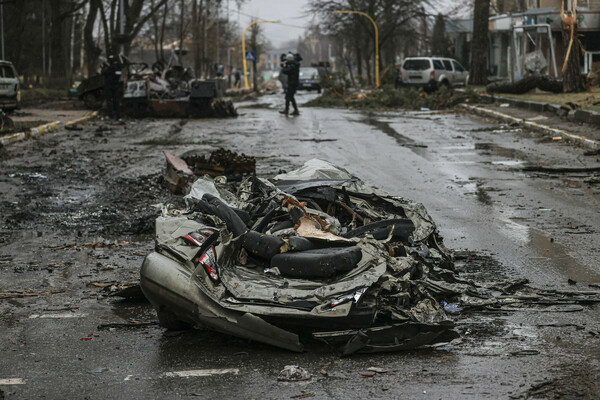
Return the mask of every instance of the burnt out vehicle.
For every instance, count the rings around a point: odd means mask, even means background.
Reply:
[[[452,259],[442,242],[435,225],[422,205],[400,197],[395,197],[367,185],[346,171],[321,160],[311,160],[299,169],[269,180],[252,176],[238,183],[228,183],[225,177],[197,179],[186,198],[187,210],[167,206],[156,222],[156,250],[146,257],[141,268],[140,288],[156,310],[162,327],[176,329],[190,325],[265,343],[294,351],[302,351],[304,342],[311,340],[325,341],[346,355],[358,352],[384,352],[410,349],[450,341],[458,336],[440,303],[464,295],[471,286],[456,276]]]
[[[170,66],[161,72],[154,66],[151,71],[148,67],[138,68],[134,71],[129,73],[124,85],[123,108],[125,114],[134,117],[157,117],[178,118],[221,117],[236,116],[237,114],[232,102],[223,98],[225,90],[225,79],[199,80],[193,78],[193,74],[190,69],[179,66]]]

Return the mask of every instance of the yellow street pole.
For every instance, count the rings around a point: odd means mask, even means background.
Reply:
[[[246,60],[245,43],[245,35],[247,30],[253,25],[259,23],[281,23],[281,20],[271,21],[273,20],[260,20],[258,21],[254,21],[252,22],[244,29],[242,39],[243,64],[245,83],[245,89],[248,90],[249,88],[248,80],[247,75],[247,64]]]
[[[335,11],[335,13],[345,13],[350,14],[350,13],[363,15],[369,19],[372,23],[374,27],[375,35],[375,50],[376,58],[375,62],[376,82],[376,87],[380,87],[379,72],[379,61],[378,38],[378,29],[376,24],[374,20],[367,14],[363,12],[359,11]]]

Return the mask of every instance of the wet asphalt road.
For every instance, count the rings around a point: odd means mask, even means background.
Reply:
[[[228,120],[132,120],[121,126],[95,121],[80,132],[60,132],[2,150],[0,157],[1,224],[0,229],[0,290],[60,291],[56,293],[0,300],[0,389],[6,398],[205,398],[209,399],[366,398],[516,398],[538,393],[545,398],[594,398],[600,389],[600,322],[598,305],[586,306],[577,312],[564,308],[472,315],[456,321],[464,339],[461,344],[405,353],[340,358],[332,351],[316,344],[300,355],[218,334],[196,331],[171,334],[156,325],[154,312],[146,303],[120,300],[90,282],[135,281],[144,255],[153,249],[151,223],[159,203],[178,200],[155,183],[164,165],[163,150],[179,155],[191,150],[206,152],[223,147],[257,157],[257,173],[263,177],[291,169],[316,156],[341,166],[369,183],[394,194],[425,203],[450,248],[467,252],[482,262],[479,269],[460,262],[467,276],[481,280],[527,277],[536,288],[599,290],[587,285],[600,284],[600,187],[582,182],[589,174],[524,172],[524,166],[598,167],[597,157],[585,157],[582,150],[561,143],[547,142],[541,136],[468,115],[394,112],[366,113],[357,111],[302,108],[300,117],[286,117],[275,113],[281,97],[267,96],[240,104],[240,117]],[[277,373],[286,365],[299,364],[314,376],[305,383],[277,383]],[[169,372],[228,368],[225,374],[202,377],[172,377]],[[101,325],[129,322],[131,318],[152,322],[140,327]],[[385,373],[366,372],[369,367],[385,368]],[[553,321],[565,327],[539,327]],[[528,355],[512,355],[521,350],[534,350]],[[315,95],[302,93],[299,98],[305,101]]]

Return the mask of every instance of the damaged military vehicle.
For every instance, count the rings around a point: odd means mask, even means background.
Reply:
[[[156,310],[162,327],[177,329],[187,324],[265,343],[294,351],[302,351],[307,340],[321,340],[337,348],[345,355],[360,352],[380,352],[401,350],[448,342],[459,336],[439,302],[458,296],[457,286],[467,286],[455,276],[453,260],[445,247],[434,223],[422,205],[400,197],[396,197],[369,186],[342,169],[320,160],[311,160],[297,170],[268,179],[252,176],[233,184],[224,177],[197,179],[186,198],[187,210],[166,206],[156,221],[156,250],[145,257],[141,270],[141,289]]]

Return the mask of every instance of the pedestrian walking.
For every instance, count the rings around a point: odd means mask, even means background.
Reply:
[[[282,68],[281,73],[286,74],[287,76],[287,89],[285,93],[285,109],[279,112],[286,115],[289,113],[289,106],[291,102],[294,110],[290,115],[299,115],[299,111],[294,96],[297,90],[299,83],[299,75],[300,63],[296,61],[296,57],[292,53],[288,53],[286,57],[286,62],[282,64]]]
[[[115,55],[110,55],[102,67],[102,73],[104,80],[104,90],[107,106],[107,113],[109,118],[117,120],[121,119],[119,84],[121,78],[123,66]]]

